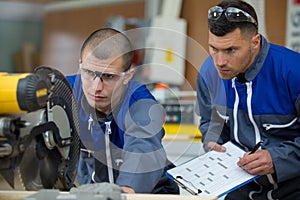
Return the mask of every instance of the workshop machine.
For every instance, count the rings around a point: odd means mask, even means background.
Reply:
[[[80,150],[79,133],[79,122],[77,105],[68,81],[59,71],[49,67],[42,66],[36,68],[33,73],[0,73],[0,173],[9,184],[14,187],[15,174],[19,175],[21,182],[26,190],[52,189],[64,190],[68,190],[74,186],[74,182],[77,174],[77,168]]]

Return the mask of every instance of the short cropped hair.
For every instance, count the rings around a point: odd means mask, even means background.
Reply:
[[[133,52],[132,45],[128,37],[123,33],[114,29],[110,28],[102,28],[95,31],[89,35],[82,45],[80,52],[80,57],[81,61],[82,59],[83,54],[87,52],[86,51],[90,50],[92,51],[92,55],[100,59],[105,59],[110,58],[117,55],[122,56],[124,65],[123,64],[124,71],[127,71],[130,67],[132,62],[133,56]]]

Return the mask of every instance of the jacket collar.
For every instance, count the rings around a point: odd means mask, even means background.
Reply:
[[[247,72],[246,71],[245,77],[247,81],[252,81],[257,75],[261,69],[264,63],[268,53],[270,47],[270,43],[268,42],[266,38],[261,35],[262,48]]]

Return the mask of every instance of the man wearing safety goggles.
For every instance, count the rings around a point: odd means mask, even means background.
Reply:
[[[300,54],[284,47],[272,44],[263,36],[258,33],[258,22],[256,13],[253,7],[244,1],[234,0],[225,0],[208,10],[208,18],[209,37],[208,41],[210,54],[201,67],[197,79],[197,100],[199,107],[198,113],[201,117],[200,128],[203,135],[203,142],[205,150],[226,151],[221,145],[229,140],[243,147],[248,151],[236,164],[249,173],[255,175],[261,175],[258,179],[228,194],[225,199],[282,199],[286,200],[299,199],[300,195],[300,86]],[[257,144],[262,145],[257,149]]]
[[[165,171],[174,165],[168,161],[166,154],[161,142],[164,135],[164,130],[162,126],[164,121],[164,112],[162,106],[159,105],[146,87],[136,81],[132,80],[134,74],[134,70],[131,66],[133,55],[133,51],[131,43],[125,34],[110,28],[102,28],[92,33],[84,42],[81,49],[79,65],[79,74],[67,77],[74,89],[74,92],[80,107],[79,111],[80,119],[80,138],[82,144],[78,170],[78,182],[81,184],[87,184],[99,182],[107,182],[118,185],[127,193],[172,193],[179,194],[179,189],[175,182],[170,181],[165,175]]]

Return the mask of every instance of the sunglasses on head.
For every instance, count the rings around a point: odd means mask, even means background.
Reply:
[[[257,21],[248,13],[238,8],[232,7],[225,8],[225,9],[219,6],[214,6],[208,10],[208,19],[211,20],[218,20],[225,11],[225,16],[228,21],[235,22],[248,22],[253,23],[257,28]]]

